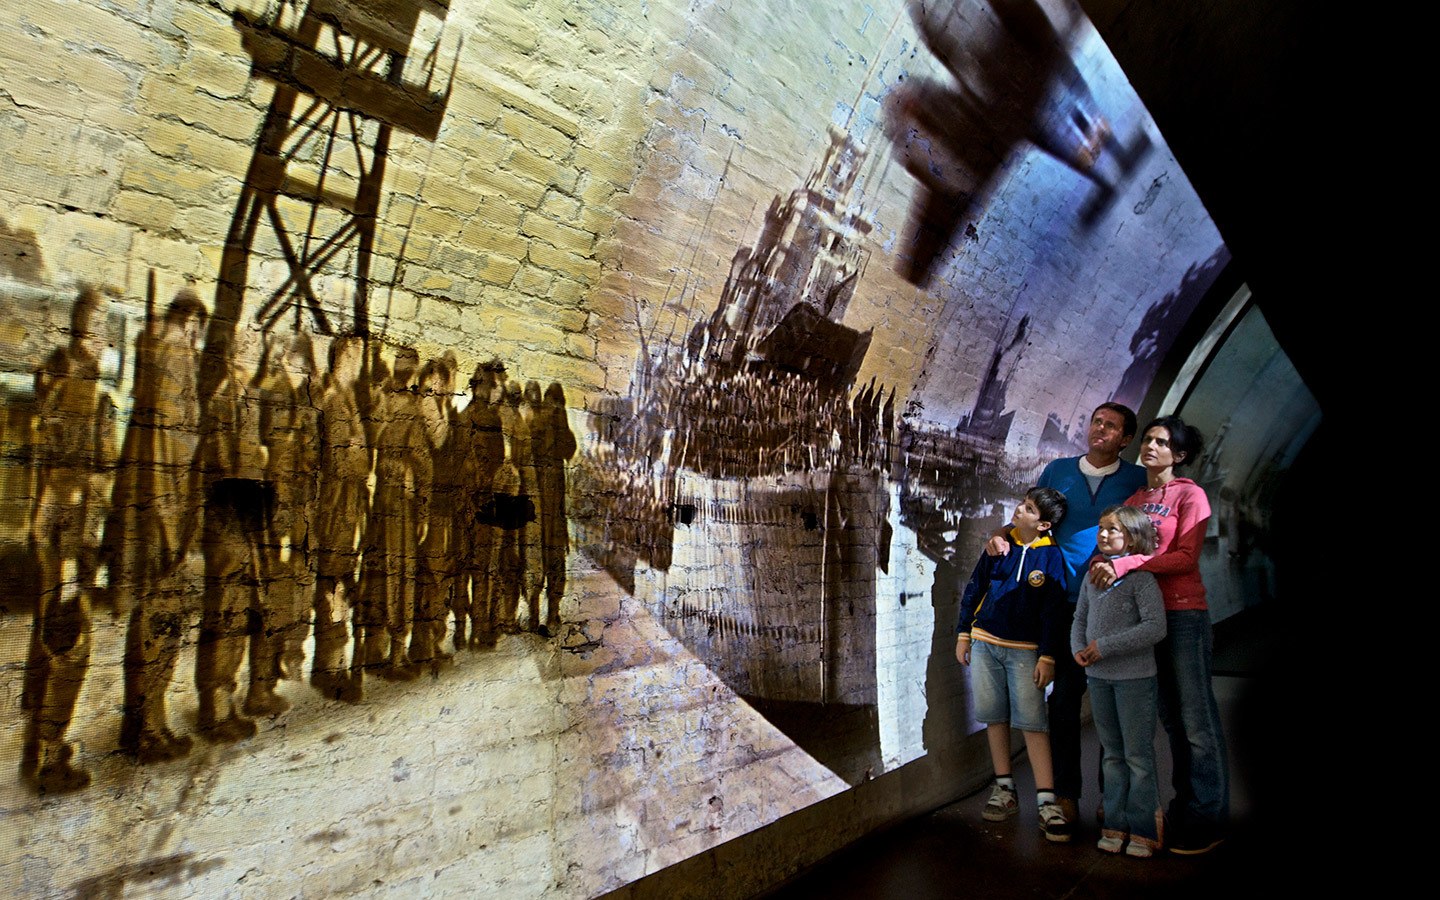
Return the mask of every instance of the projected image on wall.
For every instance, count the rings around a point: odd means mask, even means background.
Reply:
[[[705,273],[681,268],[687,288],[655,298],[626,297],[640,342],[628,393],[595,409],[599,439],[583,464],[586,479],[624,498],[592,521],[582,546],[746,703],[852,785],[917,757],[935,740],[953,740],[952,712],[930,709],[938,695],[965,697],[951,656],[957,591],[952,568],[970,569],[981,540],[1008,519],[1016,498],[1054,456],[1082,454],[1090,410],[1109,399],[1138,406],[1163,354],[1229,256],[1149,119],[1088,25],[1062,11],[1023,1],[903,9],[855,103],[839,100],[809,169],[788,191],[732,198],[722,177],[706,210],[750,202],[758,212],[707,297]],[[877,347],[914,338],[901,328],[880,334],[873,311],[906,287],[891,271],[928,289],[943,306],[912,390],[869,376]],[[909,23],[942,73],[913,77],[894,31]],[[1155,248],[1175,240],[1175,218],[1192,225],[1179,254],[1156,260]],[[910,596],[930,596],[934,613],[918,625]],[[886,696],[884,685],[909,679],[930,689]],[[905,643],[882,646],[900,622]]]
[[[1090,412],[1105,400],[1139,406],[1172,344],[1230,257],[1155,126],[1079,9],[1062,0],[978,0],[826,6],[471,0],[181,0],[142,11],[42,0],[0,15],[0,513],[7,591],[0,605],[0,803],[7,811],[0,880],[39,895],[349,893],[411,887],[438,895],[597,896],[940,752],[964,754],[972,723],[965,672],[954,659],[956,600],[980,549],[1049,460],[1084,453]],[[1240,506],[1260,488],[1229,485]]]

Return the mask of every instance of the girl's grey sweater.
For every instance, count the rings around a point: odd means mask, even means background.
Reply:
[[[1166,619],[1163,598],[1155,578],[1149,572],[1135,571],[1113,583],[1107,590],[1092,586],[1083,570],[1077,576],[1085,579],[1080,592],[1071,631],[1071,653],[1077,653],[1095,639],[1102,658],[1086,668],[1087,675],[1108,680],[1129,680],[1154,676],[1157,672],[1153,648],[1166,635]]]

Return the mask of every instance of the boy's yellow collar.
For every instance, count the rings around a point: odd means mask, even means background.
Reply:
[[[1009,532],[1010,537],[1017,545],[1033,547],[1055,546],[1055,542],[1050,531],[1040,533],[1033,542],[1027,545],[1020,541],[1017,531],[1019,530],[1012,526]]]

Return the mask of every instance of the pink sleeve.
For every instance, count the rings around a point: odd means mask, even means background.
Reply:
[[[1131,555],[1112,560],[1117,578],[1139,569],[1158,575],[1179,574],[1197,570],[1203,545],[1207,522],[1212,511],[1202,488],[1195,486],[1186,492],[1177,505],[1175,537],[1156,554],[1151,556]]]

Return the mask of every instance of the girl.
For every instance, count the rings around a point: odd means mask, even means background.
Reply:
[[[1077,663],[1087,670],[1093,717],[1103,750],[1103,806],[1105,827],[1097,846],[1101,851],[1143,858],[1152,856],[1161,843],[1161,818],[1156,781],[1153,743],[1156,723],[1157,672],[1153,648],[1166,634],[1163,598],[1154,576],[1142,569],[1101,589],[1087,581],[1081,587],[1071,632],[1071,648]],[[1113,505],[1100,515],[1096,548],[1108,560],[1155,551],[1155,531],[1148,517],[1138,509]]]

